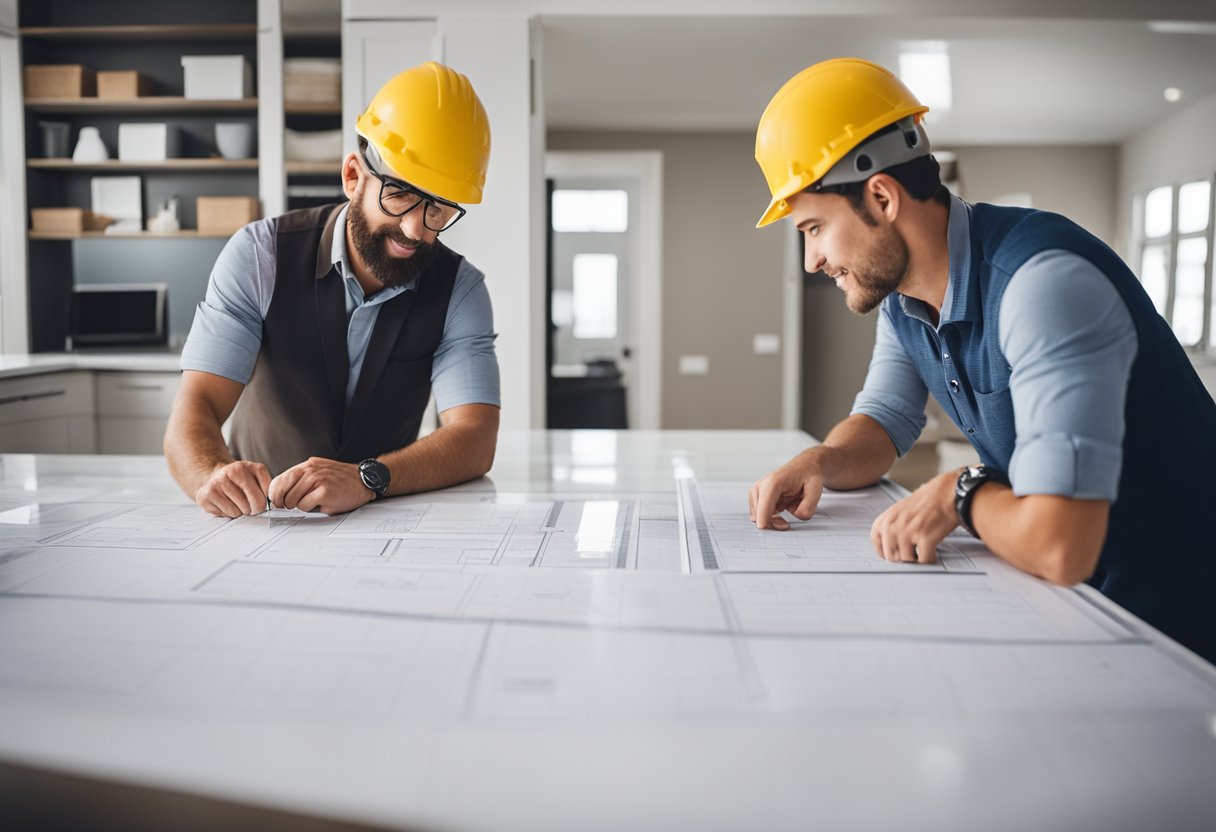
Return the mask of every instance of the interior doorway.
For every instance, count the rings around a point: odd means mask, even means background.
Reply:
[[[547,423],[550,428],[659,428],[661,383],[661,199],[661,154],[654,152],[550,152],[545,159],[549,182],[547,299],[548,335],[547,353],[548,369]]]

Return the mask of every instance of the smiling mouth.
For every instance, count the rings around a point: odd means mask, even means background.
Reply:
[[[400,257],[411,257],[417,249],[417,246],[408,246],[389,238],[388,243],[393,254]]]

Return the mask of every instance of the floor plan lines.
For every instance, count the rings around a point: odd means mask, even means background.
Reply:
[[[937,564],[893,564],[879,557],[869,539],[869,530],[876,516],[891,505],[891,498],[879,487],[853,492],[825,491],[813,517],[808,521],[795,521],[788,531],[759,530],[747,514],[747,483],[702,483],[681,479],[679,488],[690,560],[694,568],[717,569],[726,572],[873,573],[978,572],[970,558],[949,539],[939,548]]]

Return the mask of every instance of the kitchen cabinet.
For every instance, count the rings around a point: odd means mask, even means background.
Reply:
[[[99,371],[95,378],[96,406],[97,452],[105,454],[161,454],[164,431],[180,381],[180,374],[176,372],[123,372]]]
[[[88,371],[43,374],[0,380],[0,452],[17,453],[65,453],[84,454],[95,453],[97,449],[94,409],[93,375]]]

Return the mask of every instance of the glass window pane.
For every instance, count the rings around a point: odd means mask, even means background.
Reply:
[[[553,230],[559,232],[625,232],[628,228],[628,193],[624,190],[578,190],[562,189],[554,191],[552,206]]]
[[[1204,289],[1204,272],[1207,255],[1207,241],[1201,237],[1179,241],[1172,323],[1175,334],[1184,346],[1191,346],[1199,343],[1202,337]]]
[[[1210,183],[1206,181],[1186,183],[1179,188],[1179,200],[1178,231],[1182,234],[1201,231],[1207,227],[1209,218],[1211,187]]]
[[[573,303],[573,293],[569,290],[554,290],[551,299],[551,315],[552,323],[555,327],[564,328],[571,326],[574,320]]]
[[[576,254],[573,259],[573,303],[574,313],[573,336],[578,339],[614,338],[617,332],[617,256],[610,254],[584,254]]]
[[[1168,289],[1166,267],[1166,247],[1162,245],[1145,246],[1142,256],[1140,272],[1140,278],[1148,295],[1159,313],[1164,315]]]
[[[1168,186],[1154,189],[1146,196],[1144,215],[1144,233],[1146,237],[1153,238],[1165,236],[1169,234],[1172,224],[1172,188]]]

